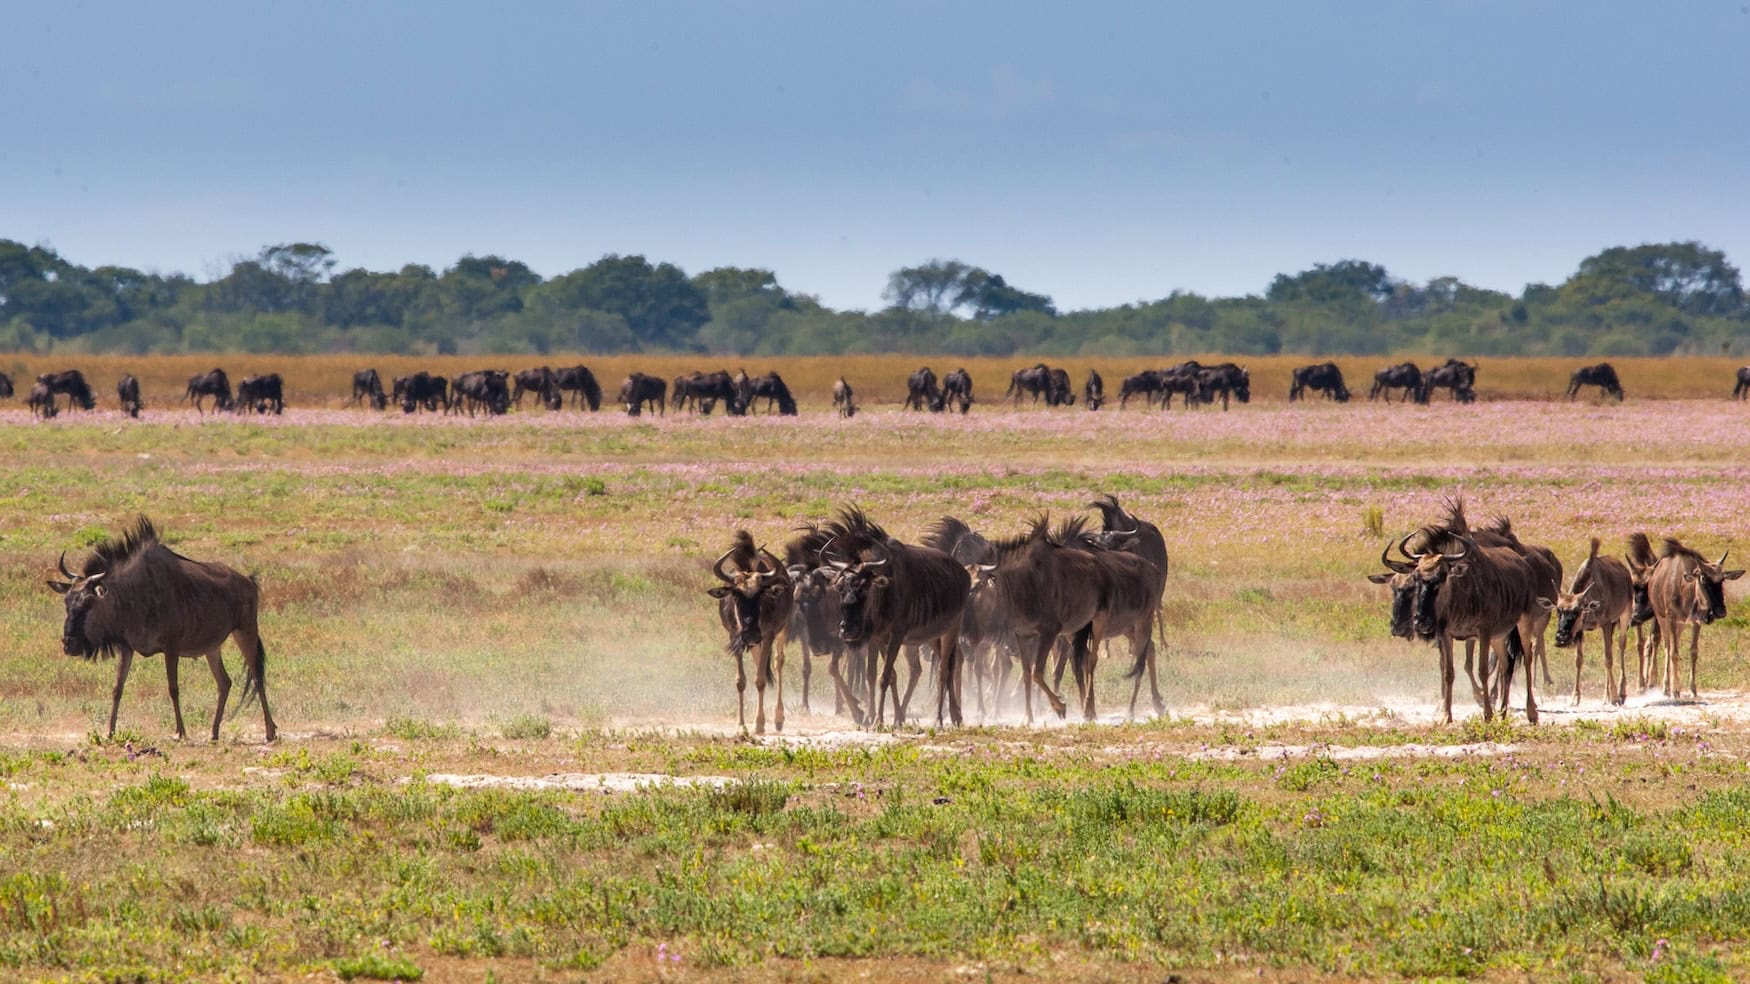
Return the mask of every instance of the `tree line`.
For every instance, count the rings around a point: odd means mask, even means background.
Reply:
[[[1576,272],[1560,285],[1530,284],[1517,297],[1444,277],[1417,284],[1394,277],[1379,263],[1345,260],[1275,277],[1262,294],[1218,299],[1179,290],[1155,301],[1071,312],[1059,311],[1050,297],[1009,284],[1000,274],[960,261],[934,259],[890,274],[880,311],[832,310],[811,295],[786,289],[770,270],[721,267],[690,275],[673,264],[617,254],[547,279],[513,258],[467,255],[440,272],[414,263],[392,272],[338,268],[333,252],[317,242],[271,245],[210,281],[115,266],[82,267],[47,247],[0,239],[0,351],[119,353],[226,352],[460,354],[687,352],[755,356],[890,352],[952,355],[1163,356],[1192,353],[1356,355],[1408,352],[1508,355],[1611,356],[1750,352],[1750,310],[1739,272],[1721,251],[1693,242],[1611,247],[1581,261]]]

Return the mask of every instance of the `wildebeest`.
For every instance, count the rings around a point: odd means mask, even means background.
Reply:
[[[532,391],[548,410],[557,410],[563,408],[563,396],[560,390],[557,373],[548,366],[517,371],[512,378],[513,387],[510,399],[511,403],[520,408],[523,396]]]
[[[1198,402],[1201,392],[1199,377],[1204,367],[1195,360],[1189,360],[1176,366],[1156,371],[1155,377],[1158,382],[1158,392],[1163,410],[1170,409],[1173,393],[1182,394],[1182,404],[1188,408]]]
[[[965,415],[974,401],[972,380],[968,372],[963,368],[958,368],[944,377],[939,400],[944,407],[957,405],[961,414]]]
[[[1585,385],[1599,386],[1606,395],[1614,395],[1620,403],[1625,397],[1616,370],[1609,362],[1577,368],[1571,375],[1567,395],[1570,400],[1575,399],[1580,388]]]
[[[578,406],[585,402],[593,413],[599,410],[602,397],[602,391],[592,371],[583,365],[560,368],[556,373],[558,386],[561,392],[571,392],[573,405]]]
[[[708,593],[719,600],[720,621],[729,635],[727,649],[737,660],[738,721],[745,731],[745,653],[753,649],[757,698],[756,735],[765,733],[765,689],[769,681],[776,681],[776,697],[773,721],[776,730],[782,731],[784,720],[783,693],[783,644],[793,604],[792,587],[785,565],[768,551],[755,548],[751,535],[745,529],[736,532],[731,548],[719,557],[712,567],[712,573],[725,584],[708,589]],[[733,566],[733,574],[723,570],[727,562]]]
[[[508,412],[510,405],[510,373],[505,370],[484,370],[460,374],[451,382],[452,396],[449,412],[459,414],[464,408],[471,418],[478,412],[484,412],[490,416],[502,415]]]
[[[1643,691],[1649,686],[1660,661],[1661,636],[1650,598],[1649,584],[1658,559],[1645,532],[1634,532],[1627,536],[1627,551],[1622,558],[1631,578],[1631,605],[1628,624],[1635,629],[1639,669],[1639,685]],[[1668,694],[1671,686],[1668,680],[1661,685]]]
[[[1089,411],[1098,411],[1104,403],[1104,392],[1103,379],[1097,371],[1090,368],[1084,384],[1084,404]]]
[[[0,373],[0,398],[10,398],[14,396],[14,384],[10,377],[4,373]]]
[[[189,378],[185,394],[185,401],[191,401],[199,413],[204,415],[203,398],[213,397],[215,410],[230,410],[232,406],[232,392],[228,377],[222,368],[216,368],[206,373],[198,374]]]
[[[911,374],[907,381],[908,394],[903,409],[923,410],[927,409],[939,413],[943,408],[943,397],[937,383],[937,378],[931,369],[925,366]]]
[[[47,384],[39,381],[34,384],[27,397],[27,404],[33,415],[45,420],[55,417],[59,412],[52,392]]]
[[[1216,366],[1200,368],[1196,374],[1198,400],[1203,403],[1213,403],[1216,396],[1220,396],[1224,411],[1228,409],[1230,396],[1238,399],[1242,404],[1249,403],[1249,370],[1230,362]]]
[[[1049,377],[1050,389],[1047,402],[1053,405],[1073,405],[1075,401],[1075,395],[1071,387],[1071,381],[1067,371],[1060,368],[1054,368],[1049,371]]]
[[[1157,525],[1127,512],[1113,495],[1107,494],[1089,504],[1102,515],[1101,543],[1109,549],[1133,554],[1146,562],[1155,617],[1161,646],[1165,646],[1165,627],[1160,615],[1169,568],[1169,557],[1164,538]],[[1159,687],[1156,667],[1157,651],[1153,644],[1141,649],[1132,642],[1133,666],[1127,675],[1133,680],[1133,691],[1128,714],[1134,720],[1136,703],[1140,692],[1142,674],[1146,669],[1156,716],[1165,714],[1165,706]]]
[[[393,380],[391,399],[400,405],[405,413],[412,413],[420,409],[433,412],[449,410],[450,403],[448,378],[441,376],[435,376],[422,370],[407,376],[398,377]]]
[[[1043,397],[1047,405],[1053,407],[1073,404],[1074,398],[1067,371],[1048,367],[1042,362],[1032,367],[1014,370],[1008,389],[1004,393],[1005,397],[1013,396],[1014,405],[1018,406],[1022,396],[1030,394],[1035,404]]]
[[[794,604],[792,608],[788,638],[797,643],[802,661],[803,707],[810,710],[812,659],[822,654],[829,658],[829,674],[835,690],[835,713],[849,712],[858,725],[863,723],[862,710],[854,692],[862,683],[862,661],[858,650],[846,644],[838,635],[839,615],[835,571],[820,554],[831,542],[831,534],[812,523],[799,527],[797,536],[786,542],[786,569],[792,583]]]
[[[1423,373],[1422,387],[1418,394],[1418,402],[1425,404],[1429,402],[1435,388],[1448,389],[1454,401],[1466,403],[1474,402],[1476,398],[1475,383],[1478,367],[1474,362],[1468,363],[1449,357],[1446,362]]]
[[[1153,405],[1155,398],[1161,391],[1160,373],[1155,370],[1144,370],[1139,373],[1124,378],[1121,383],[1120,398],[1121,409],[1126,407],[1129,399],[1136,394],[1144,395],[1149,406]]]
[[[1726,570],[1723,566],[1729,551],[1723,552],[1718,560],[1709,562],[1703,555],[1668,536],[1661,545],[1658,564],[1653,568],[1648,585],[1649,598],[1663,638],[1666,658],[1663,676],[1667,682],[1667,696],[1681,696],[1681,677],[1678,651],[1682,626],[1690,626],[1690,687],[1692,700],[1698,697],[1697,680],[1699,634],[1702,627],[1722,618],[1727,614],[1723,588],[1724,582],[1742,577],[1744,570]]]
[[[778,413],[782,415],[795,416],[798,412],[798,407],[790,391],[780,376],[774,371],[749,380],[744,400],[747,410],[751,412],[753,399],[764,398],[768,401],[766,409],[768,414],[772,412],[775,404]]]
[[[618,401],[624,406],[628,416],[639,416],[646,403],[659,410],[659,415],[665,413],[667,386],[661,378],[633,371],[623,382],[618,395]]]
[[[73,369],[60,372],[40,374],[36,381],[47,386],[51,396],[59,394],[68,396],[69,409],[76,408],[89,411],[95,408],[94,393],[80,370]]]
[[[855,406],[853,389],[841,375],[835,382],[832,389],[833,406],[839,415],[846,418],[853,417],[858,408]]]
[[[1289,398],[1291,402],[1302,398],[1308,389],[1322,393],[1328,399],[1333,399],[1339,402],[1347,402],[1351,395],[1345,384],[1341,371],[1335,362],[1328,362],[1300,367],[1292,371]]]
[[[698,372],[676,377],[671,398],[674,406],[678,409],[685,409],[689,401],[700,414],[709,415],[719,400],[723,402],[727,413],[733,416],[741,416],[747,411],[742,390],[727,371],[720,370],[711,373]]]
[[[1421,390],[1423,373],[1414,362],[1407,361],[1379,370],[1375,375],[1368,399],[1373,400],[1383,396],[1387,403],[1391,402],[1391,391],[1395,389],[1402,390],[1402,402],[1410,402]]]
[[[1632,605],[1632,580],[1627,566],[1612,556],[1599,556],[1600,539],[1592,537],[1589,557],[1576,571],[1571,585],[1555,601],[1539,597],[1540,606],[1553,613],[1556,625],[1555,644],[1561,648],[1574,647],[1576,657],[1574,703],[1580,704],[1585,632],[1596,629],[1600,632],[1603,645],[1607,704],[1623,704],[1626,698],[1627,672],[1626,656],[1627,626],[1624,622]],[[1617,677],[1615,667],[1621,656],[1621,678]],[[1620,641],[1615,637],[1620,629]]]
[[[1733,397],[1741,400],[1750,397],[1750,366],[1739,367],[1736,373],[1736,381],[1733,393]],[[0,392],[0,396],[10,396],[9,388],[4,392]]]
[[[283,382],[279,373],[268,373],[262,375],[245,377],[238,385],[236,398],[232,408],[238,412],[272,413],[278,415],[283,411]]]
[[[941,551],[895,540],[857,508],[849,506],[824,527],[832,539],[830,564],[839,572],[835,581],[840,613],[839,635],[848,645],[865,647],[869,697],[865,718],[880,727],[884,720],[887,693],[894,697],[895,726],[903,725],[905,710],[919,673],[915,647],[930,643],[936,651],[938,726],[945,716],[956,726],[962,724],[958,640],[961,618],[971,585],[967,570]],[[897,689],[896,661],[901,647],[907,647],[914,671],[903,698]]]
[[[152,523],[142,516],[121,537],[99,544],[78,575],[67,569],[64,552],[58,567],[67,582],[49,581],[50,588],[63,595],[66,612],[62,642],[65,654],[90,659],[115,655],[118,661],[107,734],[113,739],[119,705],[134,655],[163,655],[178,739],[186,737],[178,687],[179,659],[205,656],[218,687],[211,737],[217,740],[231,682],[220,655],[224,641],[229,637],[244,655],[245,673],[240,708],[259,696],[267,740],[274,741],[278,732],[269,708],[265,682],[265,652],[258,626],[259,588],[254,580],[223,564],[194,561],[163,546]]]
[[[388,398],[384,391],[380,377],[375,367],[356,371],[352,378],[352,393],[349,404],[357,407],[366,398],[373,409],[381,411],[387,407]]]
[[[131,417],[138,419],[143,408],[143,402],[141,398],[139,383],[136,377],[131,374],[125,374],[118,380],[117,387],[118,401],[122,411]]]

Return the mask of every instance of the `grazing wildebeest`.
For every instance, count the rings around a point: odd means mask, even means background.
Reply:
[[[450,412],[459,414],[464,408],[471,418],[478,412],[484,412],[490,416],[507,414],[510,406],[510,372],[503,370],[485,370],[465,373],[454,378],[451,385],[453,396],[450,406]]]
[[[95,406],[95,398],[92,390],[80,371],[75,369],[61,372],[41,374],[37,378],[37,382],[45,384],[52,395],[59,394],[68,396],[69,409],[93,410]]]
[[[1680,697],[1682,689],[1678,650],[1683,626],[1691,627],[1689,652],[1691,698],[1698,699],[1697,678],[1699,634],[1702,627],[1727,616],[1723,587],[1725,581],[1739,579],[1744,570],[1726,570],[1723,566],[1729,550],[1712,562],[1674,538],[1666,537],[1661,545],[1658,562],[1651,573],[1648,585],[1649,598],[1664,642],[1666,691],[1667,696]]]
[[[1334,362],[1326,362],[1293,369],[1289,397],[1290,402],[1303,398],[1305,391],[1309,389],[1322,393],[1325,398],[1347,403],[1351,395],[1345,384],[1341,371]]]
[[[1476,363],[1467,363],[1449,357],[1446,362],[1424,372],[1422,386],[1417,397],[1418,402],[1425,404],[1430,401],[1433,389],[1444,388],[1448,390],[1455,401],[1466,403],[1475,402],[1475,381],[1478,367]]]
[[[1188,409],[1200,399],[1199,375],[1203,368],[1196,360],[1189,360],[1179,365],[1158,371],[1156,375],[1159,382],[1158,392],[1161,400],[1163,410],[1169,410],[1173,394],[1177,393],[1183,396],[1183,405]]]
[[[1589,385],[1599,386],[1606,395],[1614,395],[1620,403],[1625,397],[1616,370],[1609,362],[1578,368],[1571,375],[1567,395],[1570,400],[1575,399],[1581,386]]]
[[[618,395],[618,400],[625,408],[628,416],[639,416],[645,404],[649,404],[663,415],[666,404],[666,385],[661,378],[633,371],[623,382]]]
[[[1128,513],[1114,496],[1107,494],[1089,504],[1098,510],[1102,516],[1101,543],[1109,549],[1133,554],[1147,563],[1160,646],[1165,647],[1165,630],[1160,611],[1169,570],[1169,558],[1163,535],[1157,525]],[[1157,650],[1152,644],[1142,650],[1133,644],[1134,665],[1127,675],[1133,680],[1133,691],[1128,714],[1133,720],[1143,672],[1147,672],[1156,716],[1165,714],[1165,705],[1159,688],[1156,668]]]
[[[602,397],[602,391],[592,371],[583,365],[570,366],[556,371],[558,387],[563,392],[571,392],[574,407],[586,402],[592,413],[599,410]]]
[[[749,381],[744,402],[750,412],[753,399],[767,398],[767,414],[771,413],[775,405],[780,415],[796,416],[798,412],[797,405],[791,393],[782,379],[776,372],[770,372]]]
[[[743,416],[747,410],[741,389],[727,371],[721,370],[710,373],[696,372],[675,378],[672,402],[677,409],[684,409],[690,402],[696,411],[704,415],[710,415],[719,399],[723,402],[727,413],[733,416]]]
[[[847,418],[854,416],[858,409],[854,402],[854,394],[851,387],[842,375],[835,382],[832,389],[832,397],[834,408],[840,416]]]
[[[10,377],[4,373],[0,373],[0,398],[10,398],[14,396],[14,384]]]
[[[283,411],[283,382],[279,373],[268,373],[263,375],[246,377],[239,383],[232,409],[240,413],[250,411],[257,413],[271,412],[277,415]]]
[[[777,683],[773,726],[781,732],[784,724],[783,687],[783,644],[793,604],[792,584],[784,564],[763,548],[756,550],[752,536],[744,529],[736,532],[732,546],[712,565],[712,573],[725,584],[707,590],[719,603],[720,621],[729,635],[727,649],[737,660],[738,721],[745,731],[745,653],[753,649],[757,698],[756,734],[764,734],[766,721],[764,693],[769,680]],[[732,564],[733,574],[724,572],[725,563]]]
[[[943,396],[937,384],[937,378],[931,369],[925,366],[911,374],[907,381],[908,394],[903,409],[928,410],[939,413],[943,408]]]
[[[961,414],[965,415],[974,401],[972,380],[968,372],[963,368],[958,368],[944,377],[940,398],[942,406],[957,405]]]
[[[179,659],[205,656],[217,684],[217,699],[210,736],[217,741],[231,682],[222,661],[221,648],[229,637],[244,655],[245,673],[240,708],[259,696],[267,740],[274,741],[278,732],[270,711],[265,683],[265,652],[258,627],[259,589],[254,579],[222,564],[193,561],[163,546],[151,522],[142,516],[122,537],[99,544],[78,575],[67,569],[64,552],[59,567],[67,582],[49,581],[49,587],[64,596],[66,615],[62,643],[65,654],[89,659],[114,655],[118,661],[107,734],[113,739],[119,705],[134,655],[163,655],[178,739],[186,737],[178,687]]]
[[[1653,571],[1659,561],[1645,532],[1634,532],[1627,537],[1627,551],[1622,559],[1631,576],[1631,604],[1629,623],[1635,630],[1639,669],[1639,686],[1643,691],[1650,686],[1658,661],[1661,639],[1658,625],[1650,598],[1649,585]],[[1671,685],[1667,680],[1663,686],[1668,693]]]
[[[1103,379],[1097,371],[1090,368],[1084,386],[1084,404],[1089,411],[1098,411],[1105,401]]]
[[[131,374],[125,374],[118,380],[117,387],[118,401],[123,412],[133,418],[138,419],[143,408],[143,402],[141,398],[139,383],[136,377]]]
[[[1048,405],[1055,405],[1050,402],[1051,396],[1050,369],[1043,363],[1039,363],[1031,368],[1013,370],[1008,388],[1003,397],[1013,397],[1013,405],[1018,406],[1023,395],[1030,393],[1036,405],[1041,396],[1047,397]]]
[[[1733,397],[1741,400],[1750,397],[1750,366],[1739,367],[1736,373],[1736,381],[1733,393]],[[4,392],[0,392],[0,396],[10,396],[9,388]]]
[[[1249,403],[1249,370],[1230,362],[1216,366],[1200,368],[1196,374],[1198,401],[1204,403],[1213,403],[1216,396],[1220,396],[1224,411],[1228,409],[1230,395],[1243,403]]]
[[[1059,368],[1049,370],[1049,381],[1050,387],[1047,400],[1049,405],[1055,406],[1064,405],[1073,405],[1076,398],[1071,387],[1071,381],[1067,371]]]
[[[1410,402],[1421,389],[1423,373],[1415,363],[1408,361],[1379,370],[1375,375],[1373,384],[1369,394],[1370,401],[1383,396],[1387,403],[1391,402],[1391,391],[1395,389],[1402,390],[1401,398],[1403,402]]]
[[[198,374],[189,378],[185,394],[185,401],[191,401],[199,413],[204,415],[203,398],[213,397],[215,410],[230,410],[232,406],[232,392],[228,377],[221,368],[216,368],[206,373]]]
[[[880,727],[884,720],[887,693],[893,695],[896,727],[904,724],[905,709],[921,670],[916,647],[927,643],[935,648],[937,677],[937,725],[943,724],[944,714],[956,727],[962,723],[958,641],[963,610],[971,587],[967,570],[941,551],[896,540],[854,507],[848,507],[824,527],[833,539],[830,549],[837,574],[840,617],[839,635],[848,645],[865,647],[869,695],[864,718]],[[897,687],[896,661],[901,647],[906,647],[913,672],[902,698]]]
[[[349,404],[357,407],[367,398],[372,409],[383,411],[388,403],[388,398],[384,391],[380,377],[375,367],[356,371],[352,378],[352,393]]]
[[[59,412],[54,399],[54,394],[45,383],[39,381],[34,384],[27,397],[27,404],[33,415],[45,420],[55,417]]]
[[[513,387],[511,395],[511,403],[520,408],[524,393],[534,392],[544,406],[551,410],[561,409],[563,405],[563,397],[559,388],[557,373],[548,366],[517,371],[512,378]]]
[[[441,410],[447,413],[450,407],[449,384],[447,377],[433,375],[422,370],[407,376],[398,377],[393,380],[391,399],[402,407],[404,413],[412,413],[419,409],[434,412]]]
[[[1572,584],[1554,601],[1539,597],[1539,606],[1553,612],[1556,624],[1555,643],[1560,648],[1574,647],[1576,657],[1574,704],[1581,702],[1581,679],[1584,659],[1583,642],[1586,630],[1599,630],[1603,641],[1607,704],[1623,704],[1626,699],[1627,666],[1626,661],[1627,626],[1624,622],[1632,604],[1632,578],[1626,565],[1612,556],[1599,556],[1600,539],[1594,536],[1590,542],[1590,555],[1575,573]],[[1620,656],[1622,677],[1617,678],[1615,666]],[[1620,629],[1620,641],[1615,637]],[[1618,643],[1613,653],[1613,641]]]
[[[1128,399],[1138,394],[1144,395],[1150,408],[1161,391],[1161,373],[1155,370],[1144,370],[1139,373],[1124,378],[1121,383],[1120,400],[1121,410],[1127,406]]]

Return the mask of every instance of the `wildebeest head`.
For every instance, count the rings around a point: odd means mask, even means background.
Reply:
[[[872,549],[880,556],[876,559],[855,563],[844,561],[831,561],[831,566],[838,571],[835,583],[840,615],[838,630],[841,640],[852,645],[862,644],[872,634],[875,614],[879,609],[879,596],[892,584],[888,569],[889,558],[884,547],[876,546]]]
[[[113,595],[103,581],[107,571],[101,570],[83,576],[68,570],[64,552],[59,563],[60,573],[67,578],[67,582],[49,581],[47,586],[63,596],[66,614],[62,637],[63,652],[67,655],[91,659],[108,648],[108,626],[113,614]]]
[[[1704,625],[1725,617],[1727,613],[1723,590],[1724,581],[1741,578],[1745,570],[1724,570],[1723,565],[1729,553],[1729,549],[1717,560],[1711,563],[1703,562],[1694,570],[1684,573],[1684,582],[1695,591],[1695,610]]]
[[[1576,637],[1584,627],[1583,623],[1584,617],[1597,615],[1602,610],[1602,601],[1590,597],[1596,581],[1577,594],[1569,592],[1561,592],[1557,600],[1553,602],[1546,598],[1538,598],[1537,602],[1541,608],[1554,614],[1556,627],[1554,640],[1557,647],[1566,648],[1572,646]]]
[[[1382,551],[1381,562],[1388,568],[1387,572],[1368,575],[1368,581],[1377,584],[1388,585],[1391,591],[1391,608],[1390,631],[1393,638],[1414,639],[1413,614],[1419,580],[1416,576],[1416,564],[1389,558],[1389,544]]]
[[[787,615],[792,591],[789,573],[781,562],[762,546],[755,555],[750,537],[743,530],[738,534],[736,545],[719,557],[711,571],[724,584],[708,589],[711,596],[733,606],[732,618],[726,610],[724,620],[730,633],[729,648],[735,653],[760,644],[764,638],[763,626],[781,627]],[[732,574],[723,569],[733,558],[736,568]]]
[[[1463,578],[1469,570],[1469,564],[1464,558],[1474,544],[1468,537],[1457,537],[1464,546],[1458,553],[1427,552],[1417,556],[1415,565],[1416,577],[1413,623],[1417,636],[1424,639],[1433,639],[1439,630],[1436,602],[1441,586],[1450,578]]]

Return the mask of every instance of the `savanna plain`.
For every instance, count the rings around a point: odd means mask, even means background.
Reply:
[[[36,423],[16,399],[0,409],[0,978],[122,981],[203,979],[600,980],[1732,980],[1750,976],[1750,715],[1747,610],[1734,581],[1727,618],[1702,631],[1699,699],[1674,700],[1632,685],[1626,707],[1606,705],[1597,640],[1590,638],[1576,704],[1574,651],[1552,648],[1540,723],[1483,720],[1466,698],[1457,725],[1435,724],[1435,652],[1389,637],[1379,550],[1462,494],[1474,518],[1508,515],[1522,539],[1554,548],[1571,576],[1593,535],[1618,554],[1628,532],[1677,536],[1710,556],[1750,551],[1750,406],[1727,399],[1735,366],[1720,360],[1619,360],[1627,401],[1561,400],[1571,365],[1555,360],[1482,360],[1476,405],[1284,402],[1291,359],[1253,360],[1254,400],[1226,411],[1011,407],[997,398],[1018,360],[969,362],[979,401],[969,415],[902,413],[903,380],[920,358],[747,360],[747,370],[783,372],[803,405],[799,418],[524,411],[480,420],[341,408],[352,369],[523,368],[536,360],[207,357],[0,358],[13,377],[78,365],[98,388],[100,409]],[[904,540],[949,513],[994,536],[1016,533],[1035,515],[1071,516],[1105,492],[1163,529],[1171,556],[1160,676],[1168,714],[1127,722],[1123,648],[1100,666],[1100,721],[1021,724],[1015,714],[937,731],[925,682],[906,729],[870,733],[835,715],[823,664],[804,708],[799,654],[787,647],[782,734],[744,735],[707,569],[740,527],[776,550],[796,526],[856,503]],[[115,738],[104,738],[115,665],[61,656],[62,601],[43,582],[144,512],[178,551],[259,575],[277,743],[264,745],[259,708],[234,713],[215,744],[202,740],[216,691],[201,661],[184,661],[180,690],[192,740],[177,742],[159,659],[135,660]],[[284,373],[290,407],[282,417],[200,416],[178,401],[183,378],[212,366]],[[719,360],[584,359],[610,394],[631,367],[666,376]],[[112,379],[129,370],[147,384],[144,421],[116,412]],[[838,419],[825,393],[840,371],[858,388],[864,412]],[[1359,395],[1384,359],[1339,359]],[[1134,366],[1100,365],[1110,391]]]

